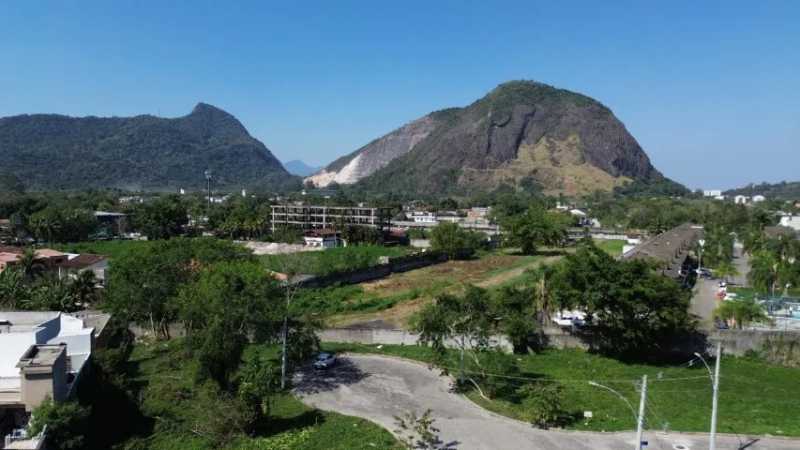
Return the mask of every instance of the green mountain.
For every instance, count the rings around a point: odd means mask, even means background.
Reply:
[[[579,195],[597,191],[610,191],[634,182],[650,185],[664,182],[674,184],[653,167],[648,157],[636,141],[608,108],[587,96],[532,81],[513,81],[500,85],[484,97],[465,107],[447,109],[424,116],[340,159],[306,180],[319,185],[335,182],[339,184],[356,183],[355,187],[378,193],[403,193],[415,195],[469,194],[491,190],[504,185],[520,188],[540,189],[549,194]]]
[[[117,188],[131,190],[153,190],[198,189],[205,185],[204,171],[210,168],[215,187],[233,189],[244,187],[275,189],[299,186],[299,178],[293,177],[261,142],[251,136],[236,118],[224,111],[208,104],[199,103],[189,115],[177,118],[161,118],[149,115],[124,118],[72,117],[49,114],[24,115],[0,118],[0,172],[14,176],[29,190],[74,190],[90,188]]]

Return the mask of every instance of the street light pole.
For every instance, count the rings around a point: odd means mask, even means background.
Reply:
[[[709,446],[709,450],[716,450],[716,443],[715,445],[717,423],[718,403],[719,383],[721,355],[721,342],[717,342],[716,357],[713,381],[712,415],[711,422]]]
[[[638,416],[636,411],[628,400],[621,394],[617,391],[607,386],[597,383],[593,381],[589,381],[589,385],[610,391],[624,401],[631,411],[635,421],[637,422],[637,441],[635,449],[638,450],[642,450],[642,438],[644,419],[644,415],[646,392],[647,376],[644,374],[642,382],[642,388],[639,411]]]
[[[642,438],[644,422],[644,417],[646,401],[647,387],[647,375],[643,375],[642,379],[641,392],[639,411],[637,421],[636,450],[642,450]]]

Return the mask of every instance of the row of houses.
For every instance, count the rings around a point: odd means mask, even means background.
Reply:
[[[741,204],[760,203],[765,201],[768,199],[762,195],[747,196],[743,195],[738,195],[730,197],[724,195],[722,190],[713,190],[704,190],[703,193],[704,197],[711,198],[722,201],[726,200],[730,198],[735,204]]]
[[[54,273],[60,278],[62,278],[86,271],[91,271],[100,286],[104,285],[109,264],[109,260],[106,256],[86,253],[79,254],[62,252],[46,248],[42,248],[33,250],[33,263],[39,270]],[[0,272],[6,269],[23,263],[25,248],[16,246],[0,246]]]

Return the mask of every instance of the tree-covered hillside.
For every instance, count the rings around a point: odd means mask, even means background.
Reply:
[[[747,186],[727,191],[725,194],[730,196],[741,195],[753,196],[754,195],[762,195],[770,199],[783,200],[800,200],[800,182],[791,182],[782,181],[782,182],[773,184],[767,183],[755,184],[751,184]]]
[[[132,190],[174,190],[180,188],[199,188],[205,185],[204,171],[211,168],[215,186],[236,189],[243,187],[278,189],[299,184],[263,144],[251,136],[235,117],[213,106],[201,103],[187,116],[169,119],[147,115],[125,118],[71,117],[48,114],[26,115],[0,118],[0,165],[4,173],[14,175],[29,190],[76,190],[90,188],[116,188]]]

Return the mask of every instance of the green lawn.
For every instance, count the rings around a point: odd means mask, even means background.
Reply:
[[[56,245],[52,248],[69,253],[89,253],[105,255],[113,259],[117,258],[131,251],[141,249],[151,245],[152,241],[124,240],[112,240],[108,241],[97,241],[62,244]]]
[[[334,248],[321,251],[312,251],[289,255],[264,255],[259,257],[269,269],[279,272],[284,271],[287,264],[299,265],[302,272],[321,276],[336,272],[341,272],[365,268],[377,265],[381,256],[397,257],[407,255],[411,250],[407,247],[387,247],[375,245],[355,245],[346,247]]]
[[[139,387],[140,408],[145,420],[153,423],[148,435],[134,436],[119,447],[127,449],[168,450],[201,450],[219,448],[208,441],[197,429],[197,422],[207,421],[208,415],[222,414],[216,395],[208,397],[206,388],[198,383],[194,376],[195,362],[186,357],[180,338],[172,341],[137,345],[130,359],[133,377],[132,383]],[[312,450],[335,449],[343,450],[400,449],[398,443],[388,431],[366,420],[313,409],[306,406],[289,393],[275,397],[270,420],[253,436],[235,435],[224,448],[231,450]],[[277,351],[272,348],[261,348],[254,346],[247,351],[265,351],[277,358]]]
[[[594,242],[597,247],[605,251],[613,257],[617,257],[622,255],[624,245],[628,242],[621,240],[602,240],[598,239],[594,241]]]
[[[559,381],[564,387],[563,401],[566,412],[575,419],[566,427],[578,430],[612,431],[633,429],[635,424],[630,410],[621,399],[606,391],[590,386],[587,381],[594,380],[620,392],[636,407],[639,402],[633,383],[645,374],[649,376],[647,418],[650,430],[664,429],[702,432],[708,430],[711,407],[711,388],[706,369],[699,363],[689,366],[656,366],[640,364],[629,364],[577,350],[549,350],[535,355],[508,355],[507,358],[516,358],[521,370],[520,378],[534,379],[543,377]],[[800,402],[800,370],[775,366],[755,359],[724,357],[721,366],[720,399],[718,430],[725,433],[769,434],[783,436],[800,436],[800,421],[797,420]],[[383,346],[380,350],[375,346],[343,344],[329,344],[325,347],[334,350],[387,354],[429,362],[432,356],[430,349],[416,346]],[[520,418],[521,406],[510,394],[487,402],[472,392],[467,395],[479,404],[495,412],[515,418]],[[536,381],[514,379],[510,381],[514,387]],[[593,419],[583,420],[583,411],[593,411]],[[451,367],[458,367],[453,356]]]

